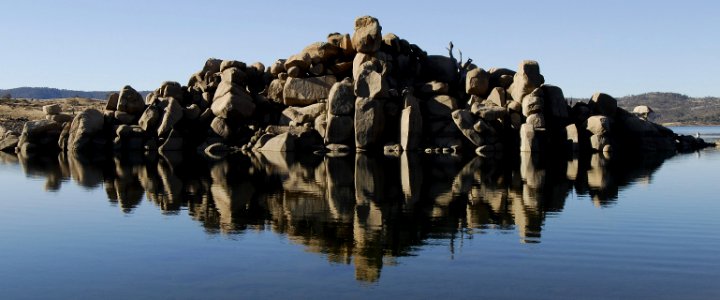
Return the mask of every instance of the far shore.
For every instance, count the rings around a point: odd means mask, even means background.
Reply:
[[[94,108],[103,111],[106,100],[75,97],[77,98],[35,99],[18,98],[8,99],[0,99],[0,125],[8,129],[15,131],[20,132],[24,123],[31,120],[45,119],[45,115],[42,110],[42,106],[52,104],[60,104],[64,112],[73,115],[76,113],[88,108]],[[720,123],[686,122],[666,122],[661,124],[667,127],[712,126],[720,126]]]

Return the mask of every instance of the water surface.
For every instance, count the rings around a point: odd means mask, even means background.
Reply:
[[[688,154],[651,154],[628,156],[598,154],[556,158],[549,154],[494,157],[462,157],[418,154],[394,157],[360,154],[336,157],[271,153],[232,157],[217,163],[178,153],[166,155],[127,154],[95,157],[67,155],[28,157],[0,154],[0,290],[6,299],[43,298],[322,298],[430,298],[441,297],[511,299],[606,299],[610,298],[707,299],[720,298],[720,217],[717,183],[720,152],[714,149]]]

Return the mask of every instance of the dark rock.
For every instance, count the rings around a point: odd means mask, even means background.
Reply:
[[[342,81],[335,83],[330,90],[328,96],[328,110],[330,114],[342,116],[352,116],[354,111],[355,103],[354,87],[352,82],[348,77]]]
[[[347,116],[329,115],[327,121],[327,126],[325,135],[324,140],[325,144],[341,144],[352,143],[354,136],[355,132],[354,125],[354,118],[351,116]]]
[[[356,99],[355,106],[355,142],[356,148],[362,149],[366,149],[375,145],[381,141],[379,141],[384,125],[384,121],[383,104],[380,100],[376,100],[360,97]]]
[[[471,95],[484,96],[488,95],[489,91],[489,75],[486,71],[481,68],[477,68],[471,70],[467,72],[466,77],[466,81],[465,88],[466,93]]]
[[[617,100],[609,95],[602,93],[595,93],[592,97],[590,102],[588,103],[591,109],[594,113],[610,117],[614,116],[617,109]]]

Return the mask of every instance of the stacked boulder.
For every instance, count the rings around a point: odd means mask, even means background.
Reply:
[[[47,120],[53,121],[59,123],[64,123],[72,121],[73,117],[69,115],[62,113],[62,107],[58,104],[53,104],[49,105],[46,105],[42,107],[43,112]]]
[[[419,47],[391,33],[383,35],[379,20],[370,16],[356,18],[352,34],[330,33],[325,41],[313,43],[287,58],[277,60],[268,67],[261,63],[248,64],[233,60],[208,59],[201,70],[192,75],[186,86],[169,80],[145,97],[128,85],[109,96],[104,112],[88,109],[73,117],[62,114],[59,106],[45,106],[46,120],[28,122],[20,135],[4,134],[0,147],[16,143],[17,151],[31,151],[35,149],[58,149],[76,151],[95,149],[162,151],[194,150],[212,158],[220,158],[235,151],[325,152],[370,151],[384,149],[386,153],[423,150],[427,153],[455,153],[473,150],[479,154],[520,150],[526,152],[579,150],[602,151],[634,150],[659,151],[700,147],[705,144],[700,140],[676,135],[668,129],[652,122],[652,109],[641,106],[631,113],[619,108],[615,99],[599,92],[588,102],[579,102],[570,107],[559,87],[546,84],[537,61],[523,60],[516,71],[504,68],[485,69],[454,58],[451,43],[449,56],[428,55]]]

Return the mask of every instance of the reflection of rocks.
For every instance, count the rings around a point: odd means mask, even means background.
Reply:
[[[490,229],[514,230],[523,242],[539,242],[547,213],[562,212],[567,196],[572,193],[592,200],[595,205],[608,206],[615,202],[620,189],[640,179],[647,182],[667,156],[622,157],[599,153],[574,157],[552,156],[548,153],[521,153],[519,157],[506,156],[476,157],[469,161],[454,155],[428,155],[406,152],[395,158],[362,153],[340,157],[305,155],[277,152],[258,152],[249,157],[235,156],[212,162],[186,157],[178,151],[160,154],[119,154],[113,158],[93,157],[75,153],[47,156],[0,155],[2,163],[19,163],[29,176],[46,177],[48,190],[58,190],[61,182],[71,179],[84,187],[95,188],[102,183],[110,201],[117,204],[123,212],[132,212],[145,198],[166,214],[179,214],[184,210],[210,234],[240,234],[248,230],[270,230],[287,235],[288,240],[304,246],[308,251],[325,254],[330,262],[354,264],[356,280],[377,281],[384,266],[396,257],[407,255],[430,238],[450,238],[462,233],[482,232]]]

